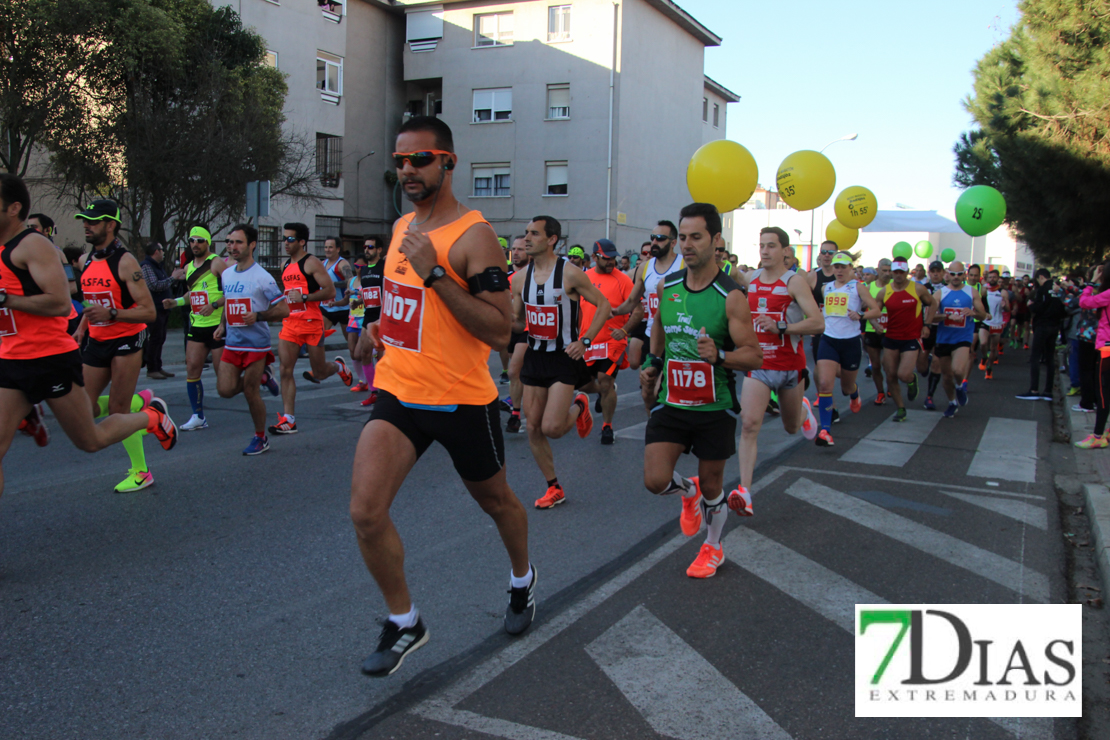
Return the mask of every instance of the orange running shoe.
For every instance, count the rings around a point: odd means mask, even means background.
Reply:
[[[147,432],[154,435],[165,450],[170,450],[176,445],[178,435],[177,428],[168,412],[168,408],[164,401],[157,397],[153,397],[149,404],[141,410],[148,416]]]
[[[874,405],[879,406],[884,405],[886,398],[886,393],[878,393],[874,401]]]
[[[589,436],[593,427],[593,421],[588,402],[587,394],[579,392],[575,397],[574,402],[580,404],[581,411],[576,421],[577,432],[580,438],[585,438]]]
[[[751,495],[749,491],[742,486],[738,486],[738,488],[730,492],[727,501],[729,508],[737,514],[743,516],[751,516],[754,514],[752,506]]]
[[[850,410],[854,413],[860,413],[862,406],[862,402],[858,395],[855,399],[850,399]]]
[[[988,369],[985,374],[985,380],[989,380],[993,379],[993,371],[992,369]]]
[[[816,446],[829,447],[834,446],[834,442],[830,433],[823,429],[818,434],[816,438]]]
[[[690,479],[695,487],[696,495],[689,497],[681,496],[682,506],[680,517],[680,524],[683,534],[688,537],[693,536],[701,529],[703,519],[701,509],[702,495],[700,489],[699,478],[695,476]]]
[[[363,381],[359,381],[358,383],[351,387],[350,392],[355,393],[368,391],[369,389],[368,385]]]
[[[540,509],[548,509],[565,502],[565,495],[561,485],[557,484],[548,488],[544,496],[534,502],[535,508]]]
[[[353,380],[353,375],[349,370],[345,362],[341,357],[336,357],[335,362],[338,367],[338,373],[342,381],[346,386],[351,387]]]
[[[979,370],[984,371],[987,369],[987,365],[986,365],[985,361],[980,361],[979,366]]]
[[[714,546],[704,542],[697,557],[687,570],[687,576],[694,578],[708,578],[714,576],[719,566],[724,562],[723,549],[721,545]]]

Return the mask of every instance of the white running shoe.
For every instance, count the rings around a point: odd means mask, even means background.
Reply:
[[[803,397],[803,403],[806,413],[806,417],[803,422],[801,428],[802,434],[806,439],[811,441],[815,439],[819,431],[817,422],[813,414],[810,402],[807,398]]]
[[[208,424],[205,418],[200,417],[196,414],[193,414],[190,419],[179,427],[180,430],[185,431],[191,431],[204,429],[208,428]]]

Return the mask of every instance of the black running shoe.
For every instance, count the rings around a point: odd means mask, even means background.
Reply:
[[[601,445],[610,445],[614,444],[615,439],[612,425],[604,424],[602,428],[601,437]]]
[[[839,423],[841,420],[838,410],[834,407],[832,410],[832,415],[831,419],[832,423]]]
[[[507,633],[511,635],[519,635],[526,631],[533,621],[535,614],[535,606],[534,593],[537,580],[537,574],[534,566],[530,564],[531,574],[531,582],[527,587],[519,588],[509,588],[510,602],[505,615],[504,625]]]
[[[508,376],[507,372],[503,371],[502,372],[499,379],[499,385],[505,385],[509,384],[510,380],[509,376]]]
[[[865,376],[868,378],[872,378],[873,373],[871,365],[870,365],[866,368],[865,372]]]
[[[387,618],[380,634],[377,649],[363,663],[361,669],[364,674],[375,677],[385,677],[396,671],[401,665],[405,657],[427,643],[429,634],[420,617],[413,627],[403,629]]]
[[[314,374],[310,371],[304,371],[301,376],[306,380],[307,380],[314,384],[319,384],[322,382],[315,378]]]
[[[517,434],[521,433],[521,419],[519,415],[513,413],[506,423],[506,432],[509,433]]]

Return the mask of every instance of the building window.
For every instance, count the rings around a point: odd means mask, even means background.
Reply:
[[[548,31],[548,42],[570,41],[570,17],[571,5],[549,6]]]
[[[473,197],[506,197],[511,195],[511,175],[510,164],[476,164],[472,167],[474,187],[473,192]]]
[[[497,89],[482,89],[473,91],[473,113],[472,122],[477,123],[496,121],[512,121],[512,88],[499,88]]]
[[[513,43],[513,12],[474,15],[474,47],[509,45]]]
[[[337,23],[340,22],[343,14],[343,4],[335,0],[317,0],[319,6],[325,18]]]
[[[318,50],[317,55],[317,87],[320,91],[323,98],[332,102],[338,102],[338,98],[342,95],[342,82],[343,58]]]
[[[313,232],[313,253],[320,257],[324,257],[324,243],[327,238],[331,237],[339,240],[341,237],[341,230],[342,218],[338,216],[329,216],[317,215],[315,218],[315,228]]]
[[[702,119],[704,123],[708,121],[708,115],[709,105],[708,98],[703,97]]]
[[[267,66],[276,69],[278,68],[278,55],[277,51],[265,50],[262,62],[264,66]]]
[[[551,84],[547,86],[547,119],[551,120],[558,119],[569,119],[570,115],[570,101],[569,84]]]
[[[342,137],[325,134],[316,133],[316,172],[323,186],[331,188],[338,187],[341,176],[342,146]]]
[[[277,269],[281,264],[281,258],[284,253],[283,245],[279,240],[280,234],[277,226],[269,225],[259,225],[257,245],[254,254],[254,259],[264,268]]]
[[[718,103],[714,103],[713,108],[713,128],[719,128],[719,119],[720,107]]]
[[[546,182],[545,195],[567,195],[568,191],[568,166],[566,161],[560,161],[550,162],[545,162],[546,178]]]

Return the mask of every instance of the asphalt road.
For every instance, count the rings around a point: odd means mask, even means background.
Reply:
[[[553,444],[568,503],[548,512],[530,508],[545,486],[521,434],[506,437],[509,481],[530,512],[532,558],[539,571],[538,623],[522,641],[501,634],[509,566],[493,526],[466,494],[441,448],[430,449],[403,487],[392,512],[406,544],[406,571],[432,639],[389,680],[366,679],[357,668],[374,646],[384,606],[359,557],[347,513],[352,451],[366,413],[337,379],[298,388],[298,435],[271,439],[271,452],[253,459],[240,455],[252,432],[243,400],[219,400],[207,372],[210,429],[185,435],[170,454],[147,441],[155,487],[136,494],[115,495],[111,488],[127,471],[123,450],[82,454],[58,433],[45,451],[19,436],[4,462],[7,487],[0,501],[0,738],[60,738],[655,737],[815,737],[1072,737],[1071,721],[905,720],[854,720],[851,694],[852,640],[844,609],[859,601],[971,603],[1062,600],[1064,567],[1052,483],[1050,404],[1014,401],[1027,370],[1008,354],[989,385],[973,373],[971,403],[952,421],[911,406],[911,424],[891,424],[892,404],[851,415],[837,394],[844,420],[834,428],[837,447],[819,450],[768,417],[762,436],[754,518],[726,525],[726,562],[715,579],[694,582],[683,574],[702,540],[678,535],[678,500],[651,496],[642,489],[642,411],[632,376],[619,378],[618,444],[608,448],[572,435]],[[646,666],[630,659],[630,644],[653,644],[678,663],[673,713],[644,702]],[[180,422],[188,418],[183,375],[151,384]],[[706,711],[693,730],[677,720],[703,699],[708,685],[720,711]],[[684,457],[679,470],[691,475],[695,461]],[[680,677],[697,676],[695,691]]]

